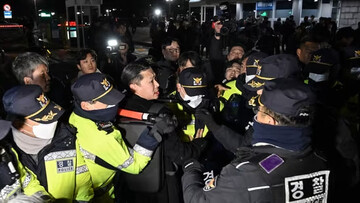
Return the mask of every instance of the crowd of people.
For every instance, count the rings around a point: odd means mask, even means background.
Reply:
[[[48,73],[51,66],[45,57],[33,52],[19,54],[12,63],[12,73],[18,84],[3,89],[0,128],[0,191],[0,202],[124,202],[128,203],[233,202],[348,202],[360,199],[357,194],[360,185],[359,134],[360,51],[359,29],[354,31],[351,27],[338,28],[329,18],[307,19],[297,26],[291,15],[285,22],[275,21],[273,30],[267,18],[261,19],[251,18],[239,21],[228,21],[216,15],[212,20],[201,25],[194,19],[170,22],[166,27],[164,22],[155,22],[151,27],[152,47],[147,56],[139,58],[132,55],[133,43],[126,24],[120,22],[111,28],[104,24],[99,24],[114,33],[121,42],[115,52],[106,52],[100,48],[103,42],[94,40],[95,48],[78,50],[75,68],[78,72],[75,76],[64,81]]]

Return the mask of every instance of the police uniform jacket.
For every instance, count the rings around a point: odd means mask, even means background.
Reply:
[[[250,202],[272,202],[276,203],[285,202],[294,202],[296,201],[303,202],[325,202],[328,194],[329,175],[324,158],[320,156],[309,148],[299,152],[290,151],[268,145],[250,148],[243,148],[237,154],[237,158],[230,164],[223,168],[220,174],[206,184],[203,183],[201,165],[196,164],[186,169],[182,178],[184,195],[184,199],[186,203],[194,202],[198,203],[207,202],[239,202],[243,203]],[[313,198],[312,201],[305,198]]]
[[[151,158],[153,151],[145,148],[137,144],[132,148],[128,147],[126,143],[125,143],[119,130],[112,126],[112,132],[109,133],[104,130],[99,130],[95,122],[89,119],[79,116],[73,112],[70,116],[69,123],[77,128],[77,133],[76,135],[81,152],[85,156],[85,161],[91,175],[94,189],[97,196],[102,196],[106,198],[105,192],[113,199],[113,188],[112,181],[116,171],[120,170],[128,173],[135,174],[139,174],[147,164]]]
[[[16,148],[19,155],[19,159],[22,164],[36,175],[41,184],[48,192],[52,196],[56,199],[60,199],[65,202],[81,201],[85,202],[90,201],[93,197],[93,192],[90,174],[86,165],[83,157],[80,152],[80,150],[76,145],[75,129],[63,124],[59,124],[57,128],[54,136],[50,144],[44,147],[37,155],[37,162],[33,159],[31,155],[27,154],[17,147]]]
[[[221,104],[220,103],[221,109],[221,113],[223,121],[221,122],[223,123],[232,129],[240,133],[244,133],[248,125],[252,120],[254,116],[252,109],[247,106],[248,95],[248,91],[242,87],[240,80],[246,75],[242,74],[235,80],[230,81],[225,84],[230,89],[225,90],[223,94],[220,98]]]
[[[3,150],[1,156],[2,159],[0,163],[0,173],[2,174],[0,180],[1,180],[0,187],[0,202],[10,200],[20,193],[24,193],[25,195],[30,197],[35,194],[39,196],[40,198],[49,199],[50,197],[43,186],[41,186],[35,174],[27,168],[23,166],[23,164],[19,161],[18,156],[14,148],[13,148],[8,144],[2,144],[2,148]],[[3,159],[6,153],[7,158]]]

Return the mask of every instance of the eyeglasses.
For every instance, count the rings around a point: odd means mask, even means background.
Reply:
[[[279,123],[278,120],[275,119],[274,116],[273,116],[268,113],[264,111],[261,111],[259,107],[257,106],[252,108],[254,109],[253,110],[256,115],[259,113],[257,112],[261,112],[261,113],[266,115],[270,117],[277,123]]]
[[[180,51],[180,49],[179,48],[173,49],[171,48],[166,50],[169,51],[171,53],[179,53]]]

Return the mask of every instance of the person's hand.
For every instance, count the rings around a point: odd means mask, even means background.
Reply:
[[[164,115],[160,115],[156,118],[156,122],[152,128],[150,132],[151,133],[155,134],[156,132],[162,135],[170,133],[174,131],[177,125],[177,121],[175,116]]]
[[[216,88],[217,92],[217,97],[221,97],[222,96],[224,91],[230,89],[228,87],[224,87],[224,86],[220,84],[216,84],[214,87]]]
[[[198,129],[196,133],[195,137],[190,136],[190,141],[193,141],[195,139],[202,138],[204,135],[204,129]]]
[[[220,128],[220,127],[215,121],[213,118],[212,114],[206,109],[197,109],[195,113],[195,118],[196,118],[204,122],[205,125],[213,132]]]

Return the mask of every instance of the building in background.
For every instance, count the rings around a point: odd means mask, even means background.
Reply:
[[[316,20],[321,17],[325,17],[330,18],[337,23],[338,27],[351,26],[357,29],[357,24],[360,20],[360,1],[356,0],[342,0],[344,1],[336,0],[269,0],[229,0],[229,7],[232,17],[237,20],[246,18],[251,16],[255,17],[259,15],[268,17],[272,25],[277,18],[281,18],[283,20],[293,14],[296,24],[298,25],[302,22],[304,17],[314,15]],[[224,1],[214,0],[190,0],[189,4],[190,12],[200,13],[201,19],[201,23],[211,19],[215,15],[221,15],[220,4]]]

